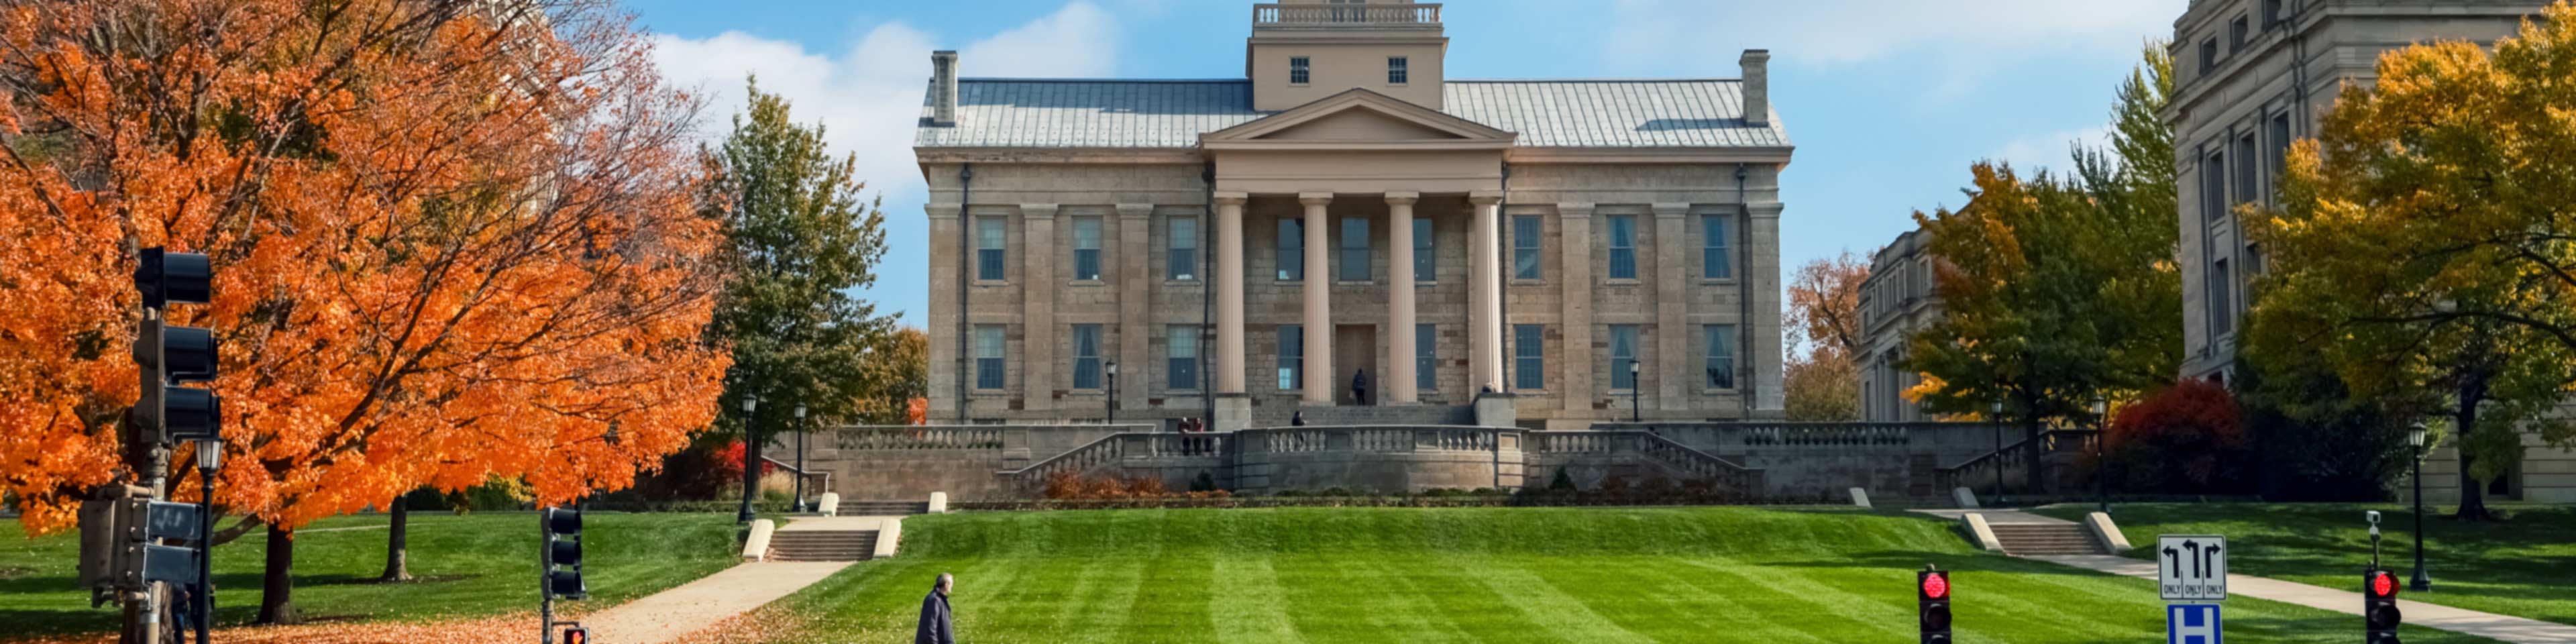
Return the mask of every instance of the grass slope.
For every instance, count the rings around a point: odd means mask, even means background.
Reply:
[[[409,568],[418,583],[374,584],[383,567],[387,535],[382,516],[335,517],[317,523],[297,536],[294,600],[307,620],[409,620],[486,615],[535,610],[538,526],[534,514],[414,515],[409,524]],[[585,516],[585,578],[594,598],[574,608],[600,607],[646,595],[720,570],[734,561],[735,528],[731,514],[593,514]],[[1,639],[33,635],[112,631],[118,621],[114,607],[89,608],[87,591],[76,589],[77,534],[60,534],[29,540],[14,519],[0,524],[0,608]],[[263,535],[256,533],[215,549],[218,624],[244,624],[256,614],[265,546]]]
[[[859,564],[770,608],[803,618],[812,641],[898,641],[908,636],[920,599],[937,572],[957,573],[956,606],[961,634],[981,642],[1910,642],[1916,635],[1912,572],[1931,562],[1956,571],[1959,641],[2020,644],[2160,640],[2164,616],[2151,583],[1971,551],[1946,521],[1895,514],[1719,508],[1573,509],[1568,508],[1374,509],[1285,508],[1253,510],[1156,510],[959,514],[908,519],[901,557]],[[2359,617],[2239,598],[2227,606],[2231,640],[2254,642],[2345,642],[2359,637]],[[2480,642],[2484,640],[2429,630],[2410,630],[2412,642]]]
[[[2364,510],[2383,512],[2383,564],[2405,576],[2413,567],[2413,520],[2410,507],[2393,504],[2121,504],[2113,507],[2115,521],[2136,549],[2128,555],[2148,560],[2158,534],[2218,534],[2228,537],[2230,571],[2355,591],[2370,553]],[[2403,594],[2405,599],[2576,625],[2576,508],[2560,506],[2500,506],[2508,520],[2498,523],[2461,523],[2434,512],[2424,517],[2427,564],[2434,581],[2433,592]],[[2070,518],[2092,509],[2089,505],[2046,508],[2041,513]]]

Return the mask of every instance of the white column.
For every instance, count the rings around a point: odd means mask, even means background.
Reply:
[[[1328,263],[1330,242],[1327,209],[1332,193],[1299,193],[1299,202],[1304,206],[1304,273],[1302,277],[1303,297],[1304,374],[1303,403],[1331,405],[1337,376],[1332,363],[1332,327],[1329,298],[1333,276]]]
[[[1242,218],[1247,195],[1237,192],[1221,192],[1214,195],[1216,207],[1215,227],[1216,259],[1215,276],[1210,286],[1217,291],[1217,336],[1214,351],[1214,392],[1220,394],[1244,394],[1246,390],[1243,246]]]
[[[1391,403],[1412,403],[1418,401],[1416,358],[1418,350],[1415,337],[1416,317],[1413,221],[1413,208],[1419,196],[1417,192],[1389,192],[1384,196],[1390,213],[1388,334],[1389,360],[1382,372],[1385,401]]]
[[[1470,245],[1470,290],[1471,389],[1503,392],[1501,295],[1498,244],[1500,193],[1479,191],[1468,198],[1474,211]]]

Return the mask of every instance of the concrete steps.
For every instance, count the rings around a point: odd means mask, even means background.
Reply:
[[[1989,526],[2006,554],[2021,556],[2095,555],[2107,554],[2089,531],[2082,524],[2066,523],[2062,524],[1994,524]]]
[[[816,530],[802,531],[783,530],[772,534],[767,561],[861,561],[870,559],[876,550],[877,530],[833,531]]]
[[[1253,425],[1257,427],[1289,426],[1294,415],[1302,410],[1307,425],[1471,425],[1475,423],[1473,406],[1422,405],[1303,407],[1295,405],[1273,405],[1255,408],[1253,415]]]
[[[887,501],[865,500],[843,500],[837,507],[838,516],[902,516],[927,513],[927,501]]]

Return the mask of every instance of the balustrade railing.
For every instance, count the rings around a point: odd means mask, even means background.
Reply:
[[[1985,453],[1950,467],[1942,468],[1935,473],[1939,491],[1960,487],[1976,487],[1993,481],[2008,488],[2017,482],[1999,473],[2026,472],[2030,465],[2030,444],[2038,440],[2042,456],[2073,451],[2091,451],[2100,437],[2098,431],[2087,429],[2051,429],[2035,437],[2027,437],[2009,444],[1996,451]]]
[[[971,426],[910,426],[906,427],[881,427],[847,428],[832,432],[834,445],[841,450],[951,450],[1002,449],[1004,430],[998,428]]]
[[[1910,441],[1910,428],[1903,424],[1866,424],[1837,423],[1828,425],[1801,426],[1791,425],[1754,426],[1747,429],[1743,439],[1747,445],[1764,446],[1835,446],[1904,445]]]
[[[1436,3],[1391,4],[1287,4],[1263,3],[1254,5],[1253,18],[1256,27],[1289,26],[1385,26],[1430,27],[1439,25],[1441,5]]]
[[[1655,461],[1689,478],[1712,480],[1722,487],[1747,496],[1757,496],[1762,490],[1762,472],[1709,454],[1649,431],[1639,430],[1612,430],[1608,431],[1547,431],[1526,433],[1525,451],[1535,454],[1566,455],[1636,455]]]
[[[1263,451],[1275,453],[1299,453],[1337,451],[1368,453],[1388,453],[1441,450],[1454,451],[1491,451],[1497,448],[1498,432],[1517,430],[1467,427],[1378,426],[1305,426],[1246,430],[1240,434],[1254,434]]]
[[[1047,478],[1061,472],[1072,472],[1078,474],[1099,466],[1120,460],[1124,456],[1125,436],[1145,436],[1145,434],[1111,434],[1086,444],[1018,469],[998,473],[1001,477],[1025,489],[1034,490],[1043,485]]]

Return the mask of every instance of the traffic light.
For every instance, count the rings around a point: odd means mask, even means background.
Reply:
[[[161,312],[170,302],[207,303],[211,297],[211,270],[209,260],[200,253],[169,253],[158,247],[141,249],[133,279],[147,312],[133,353],[141,372],[142,397],[136,407],[142,441],[155,443],[219,438],[221,397],[209,389],[171,386],[176,383],[211,382],[218,374],[218,343],[210,329],[164,325]]]
[[[1920,628],[1919,642],[1926,644],[1947,644],[1951,642],[1951,589],[1948,572],[1928,569],[1918,572],[1918,617]]]
[[[588,637],[586,628],[575,626],[577,627],[569,627],[564,630],[562,640],[563,644],[588,644]]]
[[[2397,604],[2397,596],[2400,584],[2388,570],[2374,569],[2365,574],[2364,582],[2366,633],[2365,644],[2402,644],[2397,631],[2402,622],[2402,615]]]
[[[545,572],[545,591],[548,597],[577,600],[586,598],[586,586],[582,577],[581,564],[582,553],[581,540],[582,519],[579,510],[567,508],[548,508],[543,511]]]

